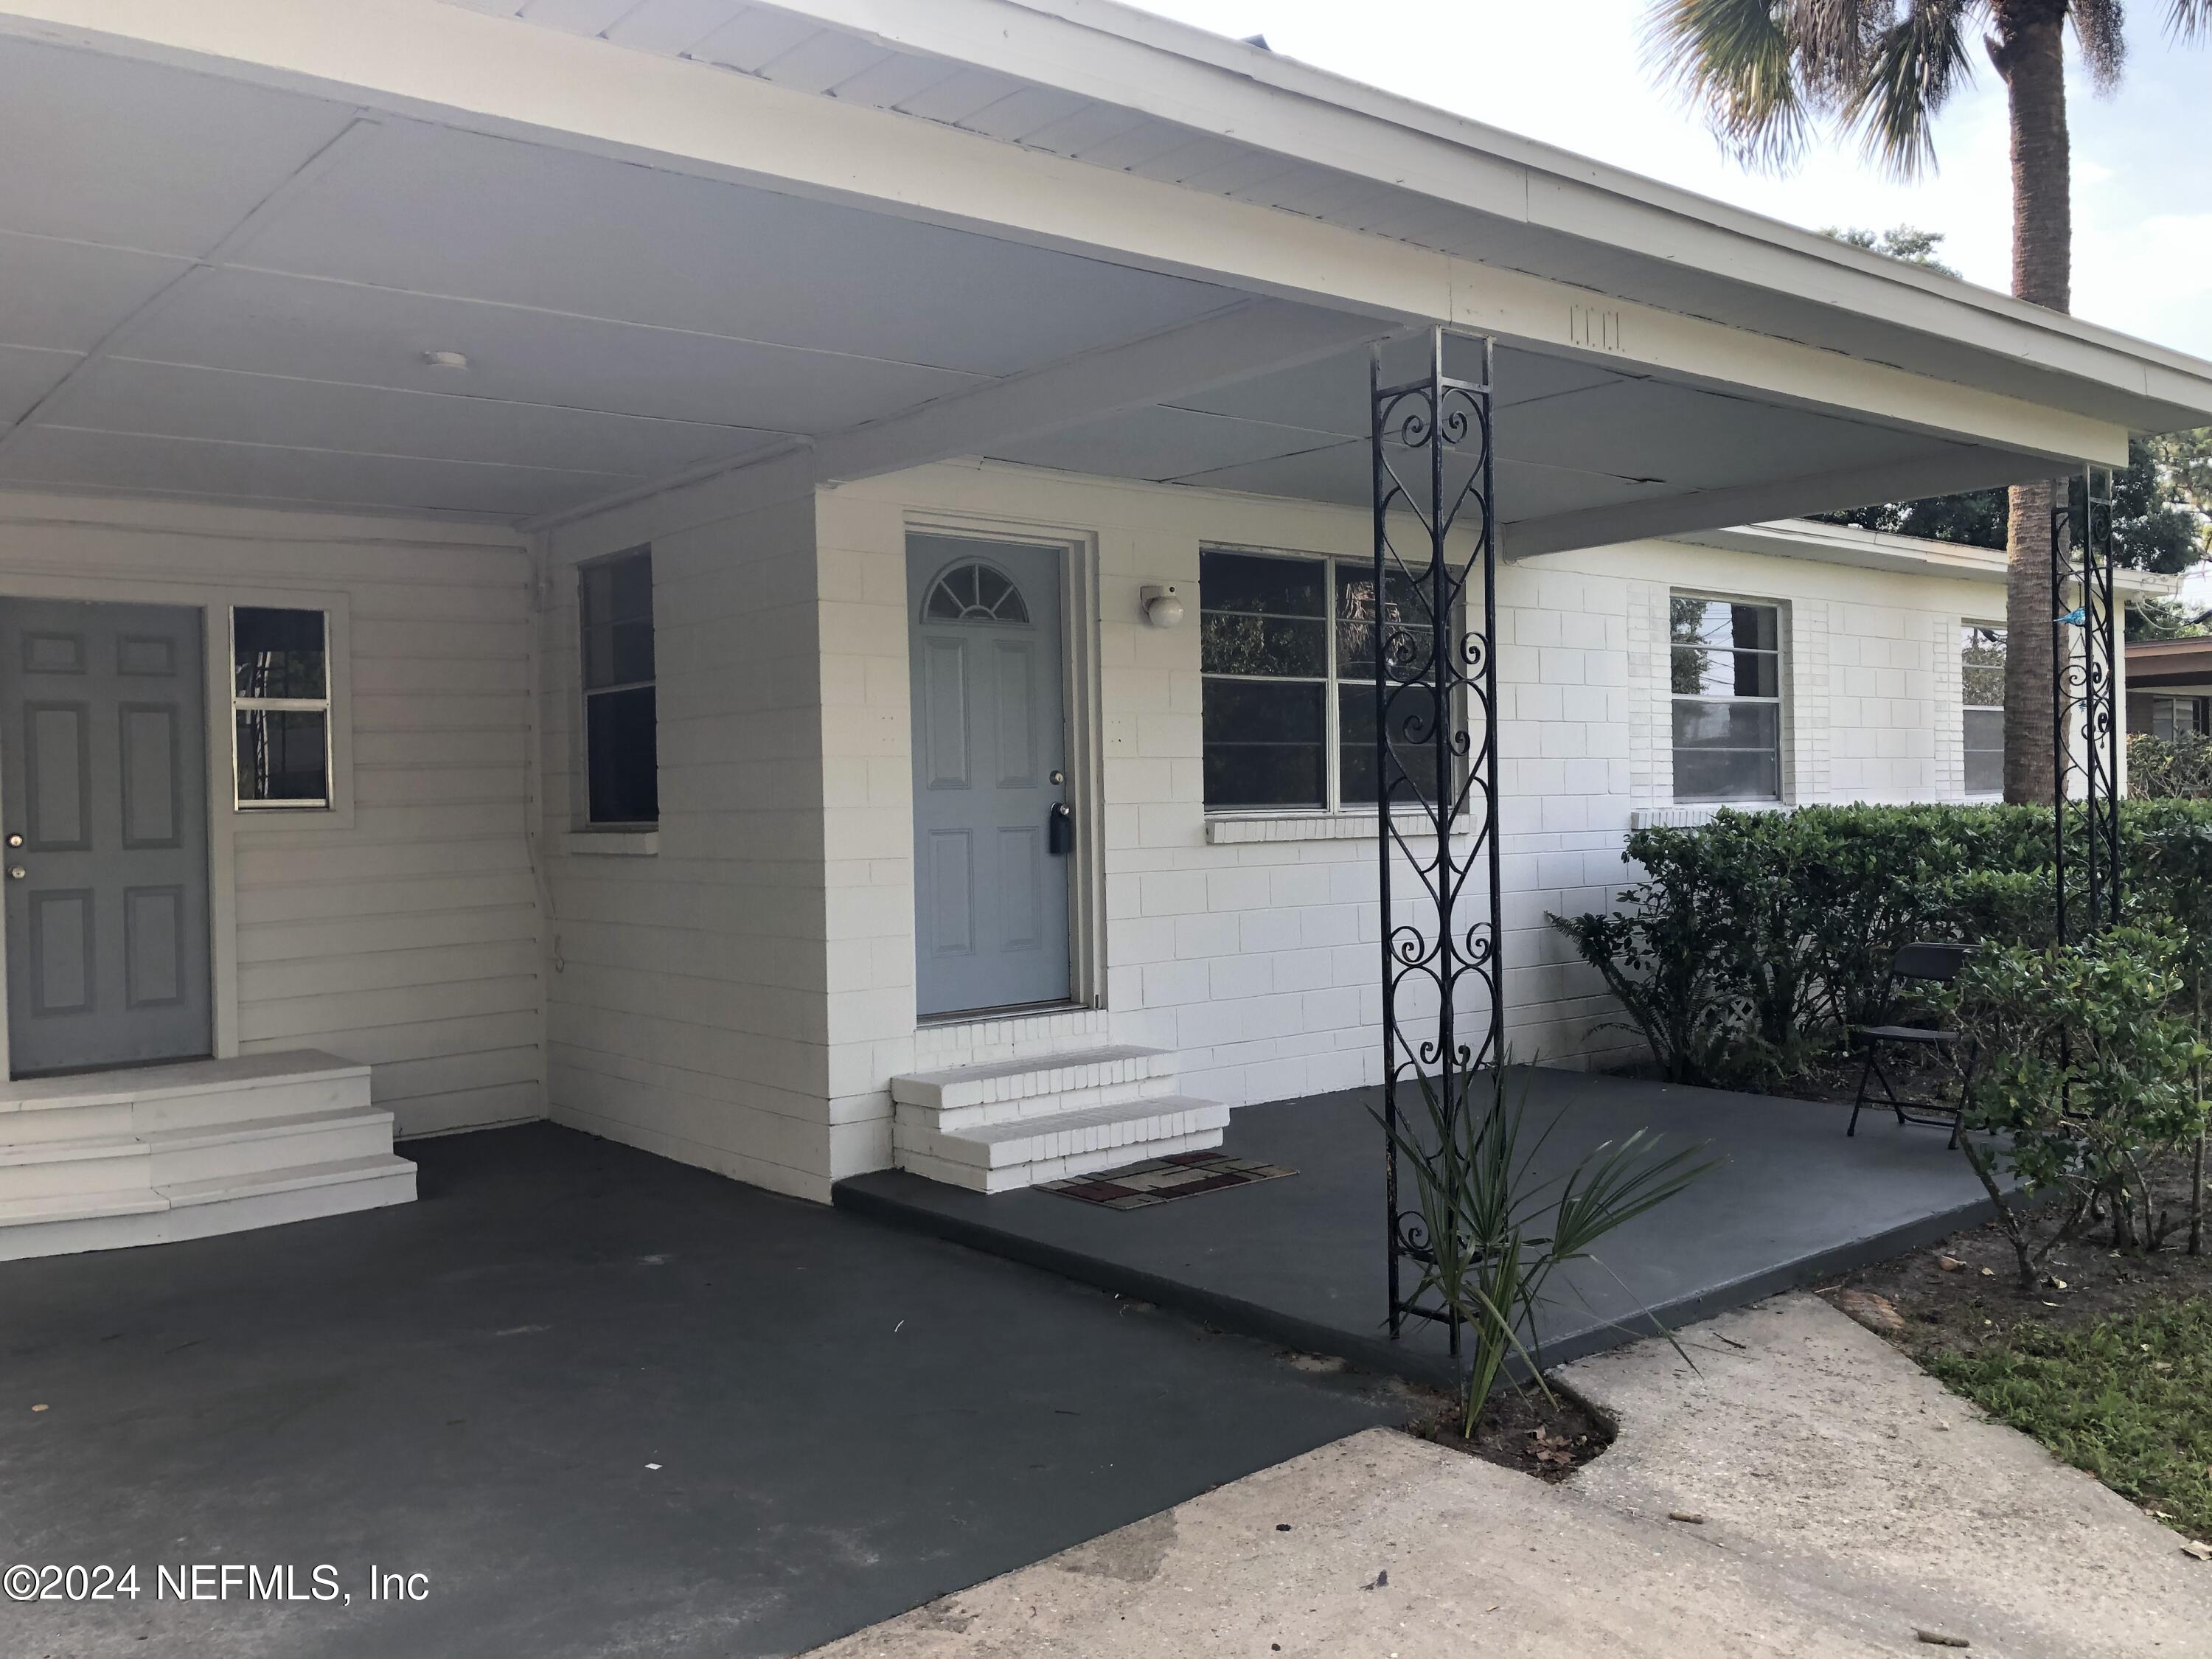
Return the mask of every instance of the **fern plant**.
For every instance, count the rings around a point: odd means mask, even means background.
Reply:
[[[1595,1261],[1591,1248],[1606,1234],[1674,1197],[1718,1164],[1702,1144],[1666,1152],[1647,1130],[1599,1145],[1561,1174],[1546,1176],[1539,1158],[1567,1114],[1563,1110],[1531,1136],[1526,1076],[1514,1087],[1503,1067],[1462,1076],[1454,1093],[1427,1077],[1418,1079],[1422,1110],[1388,1126],[1413,1182],[1416,1208],[1425,1231],[1415,1300],[1428,1297],[1461,1326],[1458,1387],[1462,1437],[1471,1438],[1482,1408],[1511,1358],[1517,1358],[1548,1400],[1537,1316],[1558,1271],[1577,1261]]]

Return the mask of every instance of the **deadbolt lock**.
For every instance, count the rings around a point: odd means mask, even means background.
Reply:
[[[6,844],[10,848],[21,848],[24,843],[24,837],[20,834],[10,834],[6,838]]]
[[[8,873],[10,879],[21,880],[25,878],[27,873],[26,868],[21,866],[9,866]]]

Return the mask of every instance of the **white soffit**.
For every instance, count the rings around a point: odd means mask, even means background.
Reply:
[[[2148,386],[2212,401],[2206,364],[2072,319],[2051,319],[2002,295],[1812,238],[1811,234],[1195,28],[1096,0],[446,0],[446,3],[740,73],[793,89],[898,113],[1120,171],[1929,374],[1988,386],[2033,402],[2053,398],[2124,424],[2142,425]],[[2042,336],[2006,360],[1966,336],[1973,329],[2024,323]],[[1416,167],[1383,158],[1388,137],[1431,144]],[[2116,350],[2149,367],[2104,383]],[[2172,428],[2196,423],[2202,408],[2174,404],[2163,418]],[[1257,91],[1274,96],[1264,114],[1226,101]],[[1737,233],[1735,251],[1716,253],[1715,228]]]
[[[898,447],[989,428],[983,396],[1035,414],[957,452],[1128,478],[1364,504],[1368,492],[1364,352],[1343,348],[1384,325],[1118,263],[582,152],[252,87],[219,76],[4,37],[0,52],[0,484],[326,507],[543,519],[817,437],[903,465],[936,457]],[[1498,354],[1500,513],[1529,552],[2027,476],[2037,465],[2015,455],[1577,359],[1504,349]],[[646,0],[620,11],[585,0],[535,0],[524,20],[660,50],[697,23],[692,46],[745,74],[788,73],[999,137],[1058,139],[1157,177],[1218,183],[1252,173],[1237,146],[1188,137],[1161,150],[1036,88],[793,26],[791,13],[708,0]],[[1070,391],[1040,409],[1039,376]]]
[[[270,503],[532,519],[886,416],[1072,356],[1210,318],[1248,300],[1206,284],[923,224],[396,118],[181,70],[9,39],[0,45],[0,486],[103,490]],[[432,352],[461,354],[465,369],[434,366]]]

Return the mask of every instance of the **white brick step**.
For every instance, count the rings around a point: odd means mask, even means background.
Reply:
[[[215,1235],[409,1202],[415,1197],[416,1168],[410,1162],[386,1152],[172,1183],[162,1188],[88,1194],[76,1197],[0,1202],[0,1261],[149,1244]]]
[[[927,1150],[949,1161],[997,1170],[1118,1150],[1128,1150],[1130,1163],[1141,1158],[1144,1144],[1225,1129],[1231,1109],[1220,1103],[1182,1096],[1166,1096],[939,1134]]]
[[[893,1077],[890,1088],[894,1102],[943,1112],[1073,1094],[1174,1076],[1178,1057],[1170,1051],[1131,1045],[1107,1045],[1024,1058],[992,1061]]]

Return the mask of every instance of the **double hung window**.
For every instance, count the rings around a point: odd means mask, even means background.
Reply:
[[[1670,601],[1669,653],[1674,799],[1683,802],[1778,801],[1781,798],[1782,693],[1779,607],[1773,605],[1678,593]]]
[[[1200,622],[1203,696],[1205,804],[1209,811],[1372,810],[1376,804],[1377,728],[1374,676],[1377,648],[1389,651],[1400,677],[1423,674],[1435,641],[1428,611],[1410,581],[1395,574],[1379,596],[1371,562],[1209,550],[1201,556]],[[1423,726],[1415,742],[1407,716],[1429,703],[1417,690],[1397,699],[1390,719],[1395,757],[1407,779],[1393,797],[1400,804],[1435,798],[1437,778],[1456,775],[1452,763],[1439,769],[1436,746]]]

